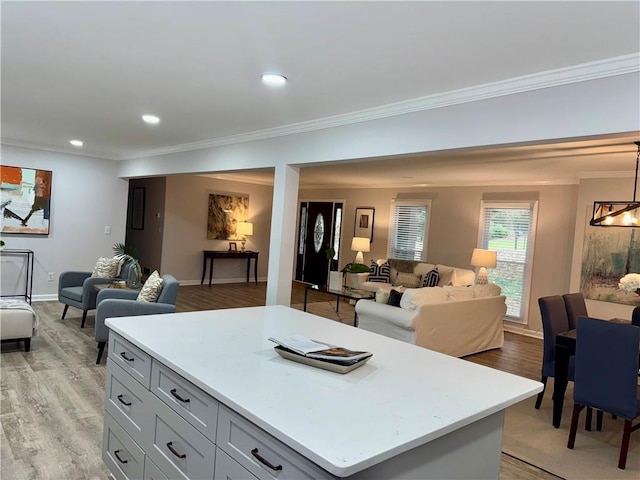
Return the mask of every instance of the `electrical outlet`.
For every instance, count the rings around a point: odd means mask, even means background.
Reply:
[[[106,235],[110,235],[111,233],[111,227],[109,226],[105,226],[104,230],[104,234]]]
[[[48,272],[48,276],[47,281],[49,282],[53,282],[54,280],[54,272]]]

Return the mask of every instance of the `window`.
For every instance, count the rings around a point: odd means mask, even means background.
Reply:
[[[509,202],[483,201],[481,205],[481,212],[478,247],[485,249],[497,251],[497,265],[495,269],[488,269],[489,282],[498,284],[506,298],[507,310],[506,319],[512,321],[526,324],[529,298],[528,293],[530,289],[531,266],[537,213],[537,201],[523,201]]]
[[[391,258],[413,260],[424,260],[426,257],[428,226],[428,214],[430,207],[430,201],[401,201],[393,200],[391,207],[391,211],[389,241],[387,257]]]

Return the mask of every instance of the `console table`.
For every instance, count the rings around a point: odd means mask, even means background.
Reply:
[[[105,401],[103,458],[115,478],[209,478],[354,479],[437,478],[475,479],[499,477],[504,409],[541,391],[543,384],[292,309],[274,306],[180,313],[106,319],[110,332]],[[373,357],[364,366],[342,375],[280,358],[268,337],[297,334],[352,349],[372,351]]]
[[[217,251],[203,250],[203,266],[201,284],[204,284],[207,262],[209,259],[209,287],[211,286],[213,274],[214,259],[247,259],[246,276],[247,282],[249,282],[251,259],[254,259],[254,279],[257,285],[258,256],[259,252],[249,251],[229,252],[231,251]]]
[[[34,258],[34,251],[27,249],[9,249],[5,248],[0,251],[0,256],[24,256],[26,269],[24,294],[19,293],[6,295],[0,295],[2,297],[23,297],[30,305],[32,301],[33,278]]]

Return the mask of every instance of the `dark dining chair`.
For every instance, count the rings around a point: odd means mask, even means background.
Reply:
[[[632,421],[640,415],[640,387],[636,384],[639,365],[638,351],[640,344],[640,328],[633,325],[617,323],[582,316],[578,319],[574,387],[574,406],[567,448],[574,449],[575,439],[580,412],[585,407],[608,412],[625,419],[618,465],[620,469],[625,469],[631,432],[639,428],[640,422],[632,427]]]
[[[632,313],[631,324],[640,327],[640,307],[638,306],[633,309]]]
[[[559,295],[542,297],[538,301],[542,318],[543,332],[543,357],[541,377],[541,383],[543,383],[543,390],[538,394],[535,405],[535,409],[539,409],[546,389],[546,385],[548,377],[554,377],[555,365],[555,351],[556,335],[570,330],[565,303],[563,297]],[[570,357],[568,379],[572,382],[574,371],[574,356]]]
[[[579,293],[571,293],[562,295],[565,304],[569,325],[569,329],[575,329],[576,327],[578,317],[583,316],[588,316],[585,300],[582,293],[578,292]]]

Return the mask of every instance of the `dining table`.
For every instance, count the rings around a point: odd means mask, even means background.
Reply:
[[[575,354],[576,349],[577,333],[576,328],[568,331],[557,334],[555,342],[555,361],[554,374],[553,407],[552,423],[555,428],[559,428],[561,423],[564,401],[568,380],[570,357]],[[607,321],[618,323],[624,323],[629,324],[630,320],[618,318],[613,318]]]

